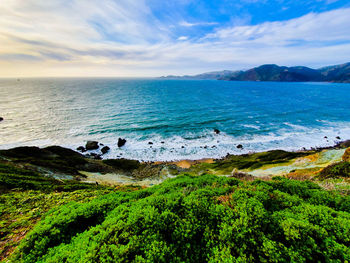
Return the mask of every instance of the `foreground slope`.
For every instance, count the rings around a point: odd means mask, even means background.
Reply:
[[[309,181],[301,182],[278,177],[271,181],[260,181],[246,182],[233,178],[219,177],[212,175],[193,176],[185,175],[166,181],[159,185],[147,189],[130,192],[113,192],[84,203],[70,203],[52,210],[37,224],[32,232],[28,234],[12,257],[10,262],[248,262],[330,262],[344,262],[350,260],[350,197],[322,190],[319,186]]]

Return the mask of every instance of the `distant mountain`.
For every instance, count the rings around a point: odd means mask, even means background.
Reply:
[[[238,74],[228,75],[220,79],[228,80],[251,81],[276,81],[295,82],[318,81],[324,81],[325,77],[317,70],[301,66],[297,67],[289,67],[279,66],[273,64],[269,65],[264,65],[244,71]]]
[[[290,67],[280,66],[273,64],[268,64],[243,71],[231,71],[227,70],[214,72],[205,73],[193,76],[173,76],[161,77],[168,79],[211,79],[235,81],[270,81],[293,82],[337,82],[350,83],[350,63],[340,65],[330,66],[318,69],[314,69],[302,66]]]
[[[196,75],[192,75],[176,76],[172,75],[160,77],[163,79],[197,79],[201,80],[218,79],[223,79],[235,73],[237,71],[224,70],[222,71],[217,71],[204,73]]]
[[[339,82],[343,82],[350,83],[350,62],[344,64],[326,67],[319,69],[319,70],[323,76],[327,79],[327,81]]]

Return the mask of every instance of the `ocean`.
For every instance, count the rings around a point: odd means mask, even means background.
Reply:
[[[58,145],[74,149],[92,139],[109,146],[111,150],[103,158],[127,158],[148,161],[164,161],[186,159],[219,158],[228,154],[239,154],[277,149],[298,150],[305,148],[330,146],[341,140],[350,139],[350,84],[320,83],[243,82],[209,80],[120,79],[112,78],[50,78],[28,79],[0,79],[0,116],[4,118],[0,123],[0,150],[20,146],[41,146]],[[118,148],[117,143],[119,137],[128,140],[124,147]],[[219,134],[214,133],[214,129],[220,130]],[[243,148],[237,148],[240,143]]]

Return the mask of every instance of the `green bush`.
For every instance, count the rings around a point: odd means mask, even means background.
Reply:
[[[50,211],[44,219],[40,221],[22,242],[11,259],[12,262],[345,262],[350,260],[350,224],[349,197],[325,191],[313,183],[288,180],[281,178],[271,181],[244,182],[233,178],[219,177],[208,175],[197,176],[184,175],[147,189],[124,193],[111,193],[82,204],[72,203]]]
[[[343,161],[341,162],[340,162],[330,165],[322,170],[320,174],[320,178],[324,179],[331,178],[336,178],[341,177],[350,178],[350,162],[347,162]]]

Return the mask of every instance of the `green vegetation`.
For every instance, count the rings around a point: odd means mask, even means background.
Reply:
[[[303,176],[305,171],[293,172],[285,176],[306,181],[291,180],[283,177],[266,178],[262,181],[239,170],[250,171],[269,164],[289,163],[296,158],[314,153],[310,152],[291,153],[279,150],[240,156],[230,155],[213,163],[199,163],[188,169],[180,169],[173,165],[142,163],[127,159],[109,160],[91,160],[70,150],[59,147],[49,147],[42,149],[35,147],[21,147],[0,152],[3,160],[0,165],[0,260],[16,262],[316,262],[350,262],[350,228],[349,163],[345,161],[331,165],[319,172],[317,167],[310,175]],[[144,189],[138,186],[124,186],[110,187],[83,183],[78,180],[58,180],[41,173],[56,174],[62,173],[80,179],[79,170],[89,171],[113,172],[126,174],[135,178],[157,177],[161,172],[170,171],[173,175],[187,170],[187,173],[166,181],[159,185]],[[236,168],[235,178],[219,177],[214,175],[230,174]]]
[[[279,177],[269,181],[256,180],[251,182],[241,181],[237,179],[207,175],[197,176],[183,175],[174,179],[168,180],[157,186],[132,192],[112,192],[82,203],[72,202],[50,210],[46,215],[25,238],[10,259],[13,262],[332,262],[350,262],[350,197],[324,190],[310,181],[295,181]]]
[[[342,161],[331,165],[327,167],[321,171],[319,176],[321,179],[334,178],[344,177],[345,178],[350,178],[350,162],[346,162]]]
[[[139,161],[135,160],[130,160],[122,158],[120,159],[109,159],[103,160],[103,164],[104,163],[117,169],[124,170],[131,170],[138,169],[140,166],[141,165]]]
[[[58,180],[48,177],[43,176],[37,172],[30,170],[16,167],[9,163],[0,163],[0,192],[7,191],[11,189],[32,190],[40,190],[44,192],[61,191],[71,191],[80,189],[99,188],[97,187],[104,188],[106,187],[92,185],[92,184],[81,183],[77,181],[73,180]]]
[[[14,166],[12,163],[0,163],[0,252],[0,260],[8,256],[20,241],[35,224],[49,209],[63,205],[72,201],[81,202],[87,202],[98,196],[111,192],[111,188],[82,183],[72,180],[56,180],[52,178],[45,177],[34,171]]]
[[[288,152],[281,150],[274,150],[272,151],[251,154],[235,155],[229,155],[225,158],[221,160],[217,160],[213,163],[202,163],[191,167],[191,171],[198,173],[209,171],[219,175],[227,174],[231,174],[232,170],[236,168],[240,170],[245,169],[256,169],[264,165],[271,164],[283,163],[295,158],[312,154],[314,152]]]

